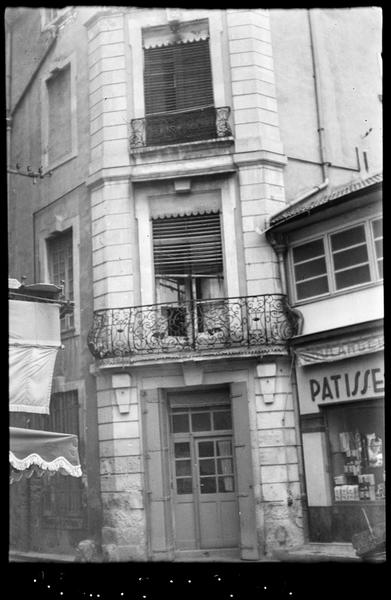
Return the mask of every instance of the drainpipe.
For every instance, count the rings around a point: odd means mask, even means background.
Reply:
[[[323,177],[323,181],[321,185],[316,187],[314,192],[310,192],[306,197],[311,195],[320,189],[322,189],[328,185],[328,169],[330,164],[327,158],[325,133],[324,120],[324,111],[322,101],[322,94],[320,76],[320,68],[318,48],[316,42],[316,21],[314,11],[314,9],[307,9],[307,12],[309,31],[311,52],[313,68],[313,73],[315,94],[317,118],[319,139],[319,144],[321,164]]]

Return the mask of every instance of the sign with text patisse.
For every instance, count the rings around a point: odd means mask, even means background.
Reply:
[[[299,397],[300,413],[305,414],[319,412],[319,407],[326,405],[348,401],[356,401],[384,396],[384,364],[383,353],[377,353],[348,360],[324,363],[311,366],[297,368],[297,377]]]

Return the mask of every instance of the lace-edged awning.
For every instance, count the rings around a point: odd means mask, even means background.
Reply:
[[[76,435],[39,430],[10,427],[10,445],[9,452],[10,474],[10,482],[18,481],[23,477],[31,477],[34,473],[40,476],[46,473],[58,473],[80,478],[82,474],[78,450],[78,440]]]

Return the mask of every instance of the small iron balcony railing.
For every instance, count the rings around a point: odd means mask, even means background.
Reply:
[[[88,336],[88,346],[93,356],[100,359],[121,356],[160,354],[234,348],[250,348],[272,346],[285,347],[288,340],[297,332],[297,318],[287,304],[286,296],[278,293],[265,295],[174,303],[166,303],[125,308],[95,310],[93,324]]]
[[[149,115],[144,118],[132,119],[131,124],[130,149],[146,146],[154,146],[175,144],[205,140],[232,136],[232,131],[229,123],[230,107],[224,107],[218,108],[212,107],[176,112]]]

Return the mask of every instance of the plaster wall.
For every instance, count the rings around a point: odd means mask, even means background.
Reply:
[[[381,120],[382,111],[381,46],[381,10],[377,7],[356,7],[340,9],[310,9],[313,25],[313,40],[319,64],[317,72],[320,88],[320,109],[323,122],[326,154],[325,160],[331,164],[328,173],[331,186],[344,183],[367,173],[364,163],[363,151],[367,153],[369,172],[378,172],[382,167],[382,143]],[[290,203],[300,194],[319,184],[323,178],[320,162],[318,130],[308,14],[307,9],[270,9],[271,34],[274,62],[277,100],[281,135],[288,161],[284,175],[287,199]]]

